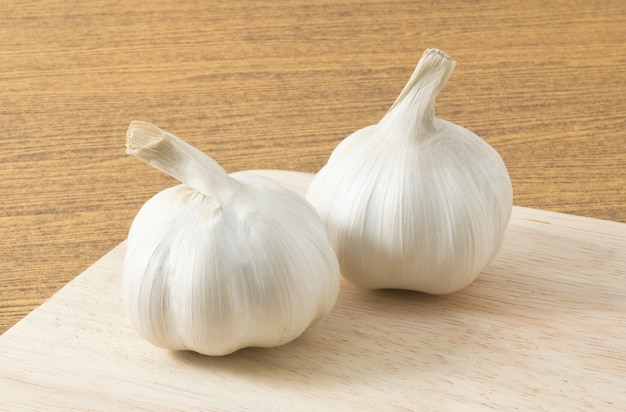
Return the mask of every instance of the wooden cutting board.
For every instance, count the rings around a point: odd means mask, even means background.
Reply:
[[[626,224],[516,207],[500,253],[473,284],[459,292],[440,297],[405,291],[369,291],[356,288],[343,280],[339,301],[330,315],[292,343],[273,349],[245,349],[225,357],[209,357],[187,352],[175,353],[154,347],[137,336],[120,306],[119,287],[125,243],[122,243],[0,337],[0,410],[97,410],[108,411],[149,410],[268,410],[272,411],[335,410],[570,410],[626,410]],[[303,193],[312,175],[282,171],[257,171]]]

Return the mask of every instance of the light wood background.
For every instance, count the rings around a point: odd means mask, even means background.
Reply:
[[[626,222],[626,3],[622,0],[429,1],[347,0],[141,2],[94,0],[78,2],[0,0],[0,334],[125,238],[129,226],[139,207],[154,193],[176,182],[124,154],[125,131],[131,119],[150,121],[182,137],[211,155],[229,171],[265,168],[316,172],[342,137],[380,119],[405,84],[424,48],[439,47],[456,59],[457,69],[438,100],[437,115],[475,131],[499,151],[510,169],[517,205]]]

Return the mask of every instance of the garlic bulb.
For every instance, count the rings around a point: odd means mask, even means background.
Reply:
[[[319,216],[304,198],[266,178],[243,172],[228,174],[212,159],[175,136],[146,122],[132,122],[127,132],[127,152],[184,183],[164,190],[144,204],[133,221],[127,240],[122,287],[123,302],[137,331],[154,345],[175,350],[186,349],[209,355],[224,355],[245,347],[269,347],[281,345],[294,339],[332,310],[338,295],[340,277],[338,263]]]
[[[413,74],[395,102],[379,123],[360,129],[341,142],[332,153],[326,165],[316,174],[306,196],[324,219],[330,240],[338,256],[342,274],[347,280],[365,288],[394,288],[415,290],[435,294],[449,293],[460,289],[472,282],[497,253],[512,211],[512,187],[505,164],[497,152],[481,138],[463,127],[435,117],[435,99],[453,71],[455,63],[448,55],[438,49],[427,49],[420,60]]]

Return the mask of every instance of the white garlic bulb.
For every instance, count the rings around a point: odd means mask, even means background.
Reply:
[[[267,178],[243,172],[228,174],[211,158],[175,136],[146,122],[132,122],[127,132],[127,152],[180,180],[183,184],[163,190],[144,204],[133,221],[127,240],[122,287],[122,297],[133,324],[141,336],[158,346],[175,350],[190,350],[209,355],[224,355],[245,347],[271,347],[284,344],[298,337],[310,326],[330,312],[338,296],[340,277],[338,263],[319,216],[304,198]]]
[[[481,138],[463,127],[435,117],[435,99],[449,78],[456,63],[442,51],[428,48],[421,58],[412,76],[395,102],[379,123],[360,129],[341,142],[332,153],[326,165],[316,174],[306,196],[324,219],[330,240],[338,256],[342,275],[354,284],[370,289],[393,288],[414,290],[435,294],[451,293],[468,285],[495,256],[500,247],[512,210],[512,187],[506,166],[497,152]]]

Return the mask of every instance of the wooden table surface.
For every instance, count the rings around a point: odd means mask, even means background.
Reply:
[[[437,102],[437,115],[475,131],[500,152],[510,171],[517,205],[626,222],[626,4],[623,0],[585,1],[581,0],[463,1],[320,0],[227,2],[207,1],[185,2],[161,1],[144,2],[89,0],[81,2],[2,0],[0,6],[0,239],[0,334],[123,240],[138,208],[154,193],[177,182],[125,154],[125,131],[132,119],[150,121],[192,143],[216,159],[228,171],[264,168],[315,172],[323,165],[334,146],[348,134],[381,118],[408,79],[425,48],[440,47],[457,60],[457,68]]]

